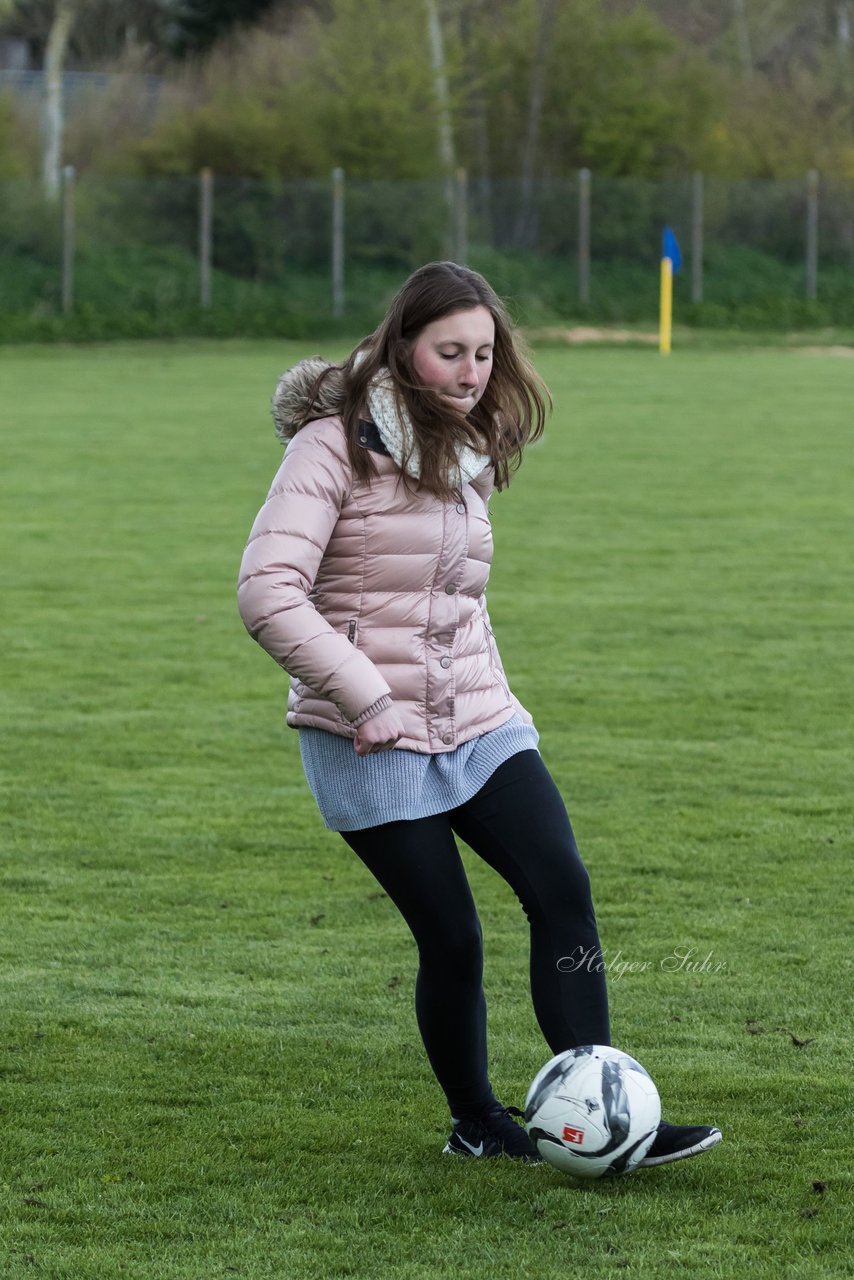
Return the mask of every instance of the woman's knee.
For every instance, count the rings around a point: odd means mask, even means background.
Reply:
[[[441,927],[430,930],[428,934],[417,939],[422,968],[444,971],[458,980],[480,980],[483,970],[483,937],[479,919],[475,918],[453,922],[444,920]]]
[[[584,919],[593,913],[592,887],[589,874],[576,849],[567,847],[566,842],[545,840],[541,843],[531,843],[522,870],[509,866],[505,868],[504,875],[514,887],[530,922],[573,919]]]

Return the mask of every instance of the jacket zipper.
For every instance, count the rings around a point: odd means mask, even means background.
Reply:
[[[487,649],[489,665],[493,672],[497,678],[497,673],[493,655],[492,638],[493,633],[483,618],[483,624],[487,639]]]
[[[348,640],[355,645],[355,637],[357,625],[357,620],[354,619],[349,621],[348,628]]]

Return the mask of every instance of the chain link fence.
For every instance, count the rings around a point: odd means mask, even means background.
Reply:
[[[95,105],[101,108],[112,105],[121,97],[126,97],[129,89],[141,103],[143,121],[150,124],[155,118],[163,92],[163,78],[154,74],[125,72],[121,73],[65,70],[61,77],[61,92],[65,122],[73,120],[80,111]],[[44,70],[1,67],[0,72],[0,93],[14,97],[17,112],[38,128],[43,117],[47,78]]]
[[[208,331],[306,331],[325,322],[361,324],[382,313],[389,295],[411,269],[428,260],[449,256],[482,270],[524,323],[547,324],[579,318],[628,322],[652,320],[656,315],[662,226],[669,222],[680,239],[684,266],[676,281],[676,315],[695,323],[854,323],[854,186],[805,175],[802,181],[731,181],[694,175],[659,182],[588,174],[529,183],[458,174],[453,182],[351,181],[339,170],[327,180],[266,182],[215,175],[146,178],[82,176],[66,169],[61,204],[47,205],[36,182],[0,181],[0,316],[55,322],[90,316],[145,319],[152,331],[179,331],[208,316]]]

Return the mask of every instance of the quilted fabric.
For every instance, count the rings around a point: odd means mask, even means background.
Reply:
[[[352,738],[359,724],[393,703],[406,726],[398,747],[428,753],[451,751],[469,739],[504,724],[517,712],[528,725],[534,720],[510,692],[488,618],[485,594],[493,551],[492,533],[486,503],[494,485],[491,465],[462,489],[463,503],[447,504],[427,493],[407,493],[398,465],[387,454],[371,453],[377,474],[370,484],[353,477],[341,418],[331,415],[312,420],[293,433],[266,500],[253,525],[240,569],[238,595],[240,613],[250,634],[290,676],[287,722],[290,727],[311,726]]]

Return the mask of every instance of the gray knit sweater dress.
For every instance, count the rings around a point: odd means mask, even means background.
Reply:
[[[306,777],[327,829],[338,831],[358,830],[394,821],[410,820],[446,812],[470,800],[500,765],[517,752],[538,748],[539,734],[534,726],[525,724],[516,713],[505,724],[474,738],[447,753],[428,754],[398,748],[364,756],[357,755],[351,739],[307,726],[299,729],[300,750]]]

